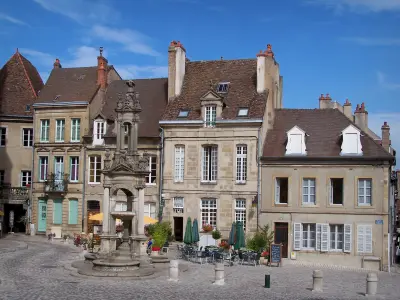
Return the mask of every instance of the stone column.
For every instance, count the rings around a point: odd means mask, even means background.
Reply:
[[[143,187],[139,189],[138,206],[137,216],[138,220],[137,225],[138,223],[137,230],[137,234],[140,235],[144,235],[144,187]]]
[[[103,234],[109,234],[110,232],[110,219],[109,221],[110,215],[110,191],[109,187],[105,187],[104,189],[103,202],[103,209],[102,207],[103,215]]]
[[[137,153],[138,134],[138,123],[136,122],[132,124],[131,131],[131,137],[132,145],[131,143],[133,153]]]
[[[123,122],[121,122],[120,125],[120,140],[121,145],[120,149],[125,149],[125,130]]]
[[[120,123],[121,121],[117,119],[117,137],[116,152],[120,152],[119,151],[121,148],[120,134],[119,130],[120,132]]]

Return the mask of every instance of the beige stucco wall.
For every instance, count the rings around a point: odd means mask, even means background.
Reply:
[[[260,224],[269,224],[273,227],[275,222],[289,223],[289,237],[288,250],[293,252],[293,223],[318,223],[341,224],[352,224],[352,248],[351,253],[324,253],[316,251],[297,251],[297,260],[301,260],[318,263],[343,265],[357,267],[361,267],[362,256],[356,253],[357,245],[356,226],[360,224],[372,224],[373,252],[371,256],[381,257],[383,266],[387,265],[388,201],[388,189],[387,185],[388,171],[387,167],[369,166],[324,166],[320,165],[308,166],[295,165],[291,166],[280,166],[264,165],[262,169],[262,179]],[[372,178],[372,206],[366,207],[358,207],[357,202],[357,178]],[[344,184],[344,206],[334,205],[329,204],[328,184],[329,178],[343,178]],[[316,205],[302,205],[302,181],[303,177],[316,178]],[[275,205],[275,177],[289,177],[289,197],[288,204]],[[374,224],[376,220],[383,220],[383,225]]]

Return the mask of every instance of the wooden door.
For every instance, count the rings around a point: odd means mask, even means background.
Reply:
[[[288,256],[288,223],[275,223],[275,228],[274,243],[277,244],[282,244],[282,258],[287,258]]]

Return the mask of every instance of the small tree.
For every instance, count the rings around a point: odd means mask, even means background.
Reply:
[[[247,248],[258,252],[262,252],[265,249],[269,250],[269,248],[272,242],[273,242],[274,234],[270,229],[268,224],[263,227],[261,227],[256,231],[254,235],[247,240]]]

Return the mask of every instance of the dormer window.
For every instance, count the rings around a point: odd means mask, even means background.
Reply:
[[[306,151],[305,138],[306,134],[303,130],[296,126],[295,125],[292,129],[287,132],[287,136],[286,155],[307,155]]]
[[[362,150],[361,137],[361,133],[359,129],[352,125],[349,125],[347,128],[342,131],[342,138],[343,138],[341,147],[341,151],[340,155],[361,155],[363,154]]]
[[[189,110],[180,110],[178,116],[178,118],[187,118],[189,113]]]
[[[238,113],[238,117],[247,117],[248,115],[248,108],[239,108]]]
[[[229,88],[229,82],[221,82],[219,83],[218,83],[216,92],[219,93],[227,93]]]
[[[215,127],[216,117],[216,106],[214,105],[210,106],[205,106],[205,127]]]
[[[104,120],[100,119],[94,121],[93,134],[93,144],[95,145],[99,145],[103,144],[104,140],[104,136],[106,131],[106,123]]]

